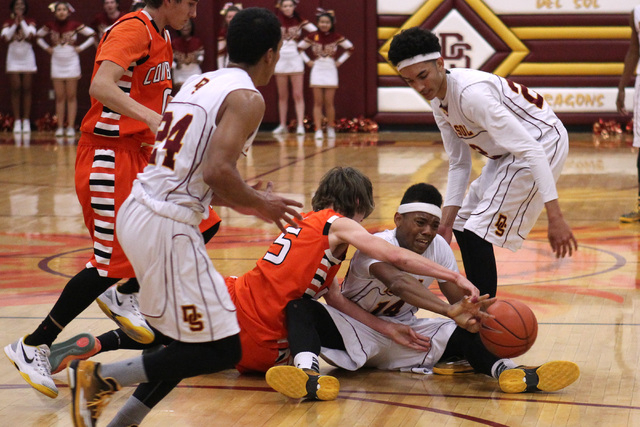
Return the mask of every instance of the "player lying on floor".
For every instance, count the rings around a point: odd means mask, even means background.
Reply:
[[[308,393],[312,383],[318,382],[321,389],[331,387],[332,394],[324,391],[323,396],[337,396],[339,384],[336,378],[318,375],[318,354],[330,364],[352,371],[363,367],[424,373],[430,373],[437,362],[456,357],[468,360],[475,371],[498,379],[500,388],[507,393],[559,390],[573,383],[579,376],[579,367],[572,362],[562,361],[549,362],[537,367],[518,367],[511,359],[501,359],[489,352],[482,343],[478,334],[479,324],[469,324],[468,301],[451,298],[458,291],[448,283],[436,278],[443,292],[454,305],[449,305],[427,289],[434,278],[410,274],[357,250],[352,260],[341,291],[333,285],[325,296],[328,306],[306,297],[290,302],[286,308],[289,345],[295,366],[276,366],[267,372],[267,382],[276,390],[292,398],[320,396],[320,391]],[[394,217],[395,229],[375,234],[393,245],[408,249],[450,269],[455,269],[456,260],[447,242],[437,232],[440,220],[442,197],[436,188],[427,184],[416,184],[407,190]],[[418,334],[429,338],[430,350],[426,351],[399,345],[389,338],[345,314],[342,306],[354,302],[365,310],[385,320],[409,326]],[[450,318],[417,318],[415,314],[419,306]],[[483,302],[488,306],[493,300]]]
[[[289,363],[289,350],[285,320],[285,308],[289,302],[305,296],[318,297],[331,285],[350,244],[373,257],[395,264],[414,273],[437,278],[462,290],[457,292],[458,298],[465,294],[476,299],[478,290],[461,274],[408,250],[391,244],[372,235],[359,224],[373,209],[372,185],[369,179],[356,169],[335,167],[324,176],[312,200],[313,212],[307,213],[302,221],[298,221],[299,228],[289,227],[273,243],[254,269],[240,277],[227,279],[227,285],[234,304],[241,331],[240,336],[243,352],[242,359],[235,367],[242,372],[266,372],[271,366]],[[348,303],[340,308],[395,341],[426,352],[430,344],[406,325],[383,321],[352,303]],[[61,361],[52,371],[57,371],[72,358],[82,358],[87,355],[82,348],[95,350],[98,345],[90,345],[90,339],[82,339],[86,345],[78,347],[78,340],[72,340],[68,346],[53,348],[51,360]],[[142,348],[146,347],[110,332],[100,341],[103,351],[119,348]],[[481,303],[469,303],[464,308],[475,313],[465,318],[469,328],[476,324]],[[336,398],[320,393],[320,398]],[[413,291],[419,294],[420,288]]]

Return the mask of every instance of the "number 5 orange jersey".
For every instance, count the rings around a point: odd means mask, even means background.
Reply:
[[[331,223],[342,216],[331,209],[325,209],[320,211],[303,214],[304,220],[299,222],[300,228],[289,227],[286,232],[277,237],[265,255],[257,263],[256,267],[237,279],[231,294],[237,309],[237,314],[241,329],[241,335],[247,333],[256,341],[276,342],[287,337],[285,321],[285,308],[288,302],[305,296],[317,298],[330,286],[344,258],[337,258],[331,253],[328,237]]]

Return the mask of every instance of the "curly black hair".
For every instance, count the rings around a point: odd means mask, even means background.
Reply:
[[[431,184],[423,183],[419,183],[411,186],[406,190],[400,204],[412,203],[416,202],[432,204],[441,207],[442,203],[442,196],[438,189]]]
[[[239,11],[230,22],[227,35],[227,48],[230,61],[238,64],[241,63],[252,65],[257,64],[261,57],[270,49],[277,53],[279,43],[282,35],[280,27],[280,22],[273,12],[263,8],[251,7],[246,9]]]
[[[400,62],[406,59],[422,54],[426,54],[436,52],[440,52],[441,48],[438,37],[429,30],[417,27],[414,27],[403,31],[395,36],[391,43],[388,55],[390,61],[395,67]]]

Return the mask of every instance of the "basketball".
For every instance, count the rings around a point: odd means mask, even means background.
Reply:
[[[487,308],[487,312],[495,317],[491,319],[483,320],[479,333],[484,346],[492,353],[501,358],[510,358],[520,356],[530,349],[537,337],[538,325],[536,317],[530,308],[520,301],[506,299],[497,301]]]

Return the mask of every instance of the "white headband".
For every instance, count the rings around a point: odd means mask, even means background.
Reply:
[[[441,219],[441,209],[436,205],[427,203],[415,202],[413,203],[409,203],[401,204],[398,209],[397,212],[401,214],[412,212],[422,212],[430,214],[437,217],[437,218]]]
[[[414,64],[431,60],[437,59],[441,57],[441,52],[433,52],[426,54],[420,54],[403,60],[398,63],[397,68],[399,70]]]

